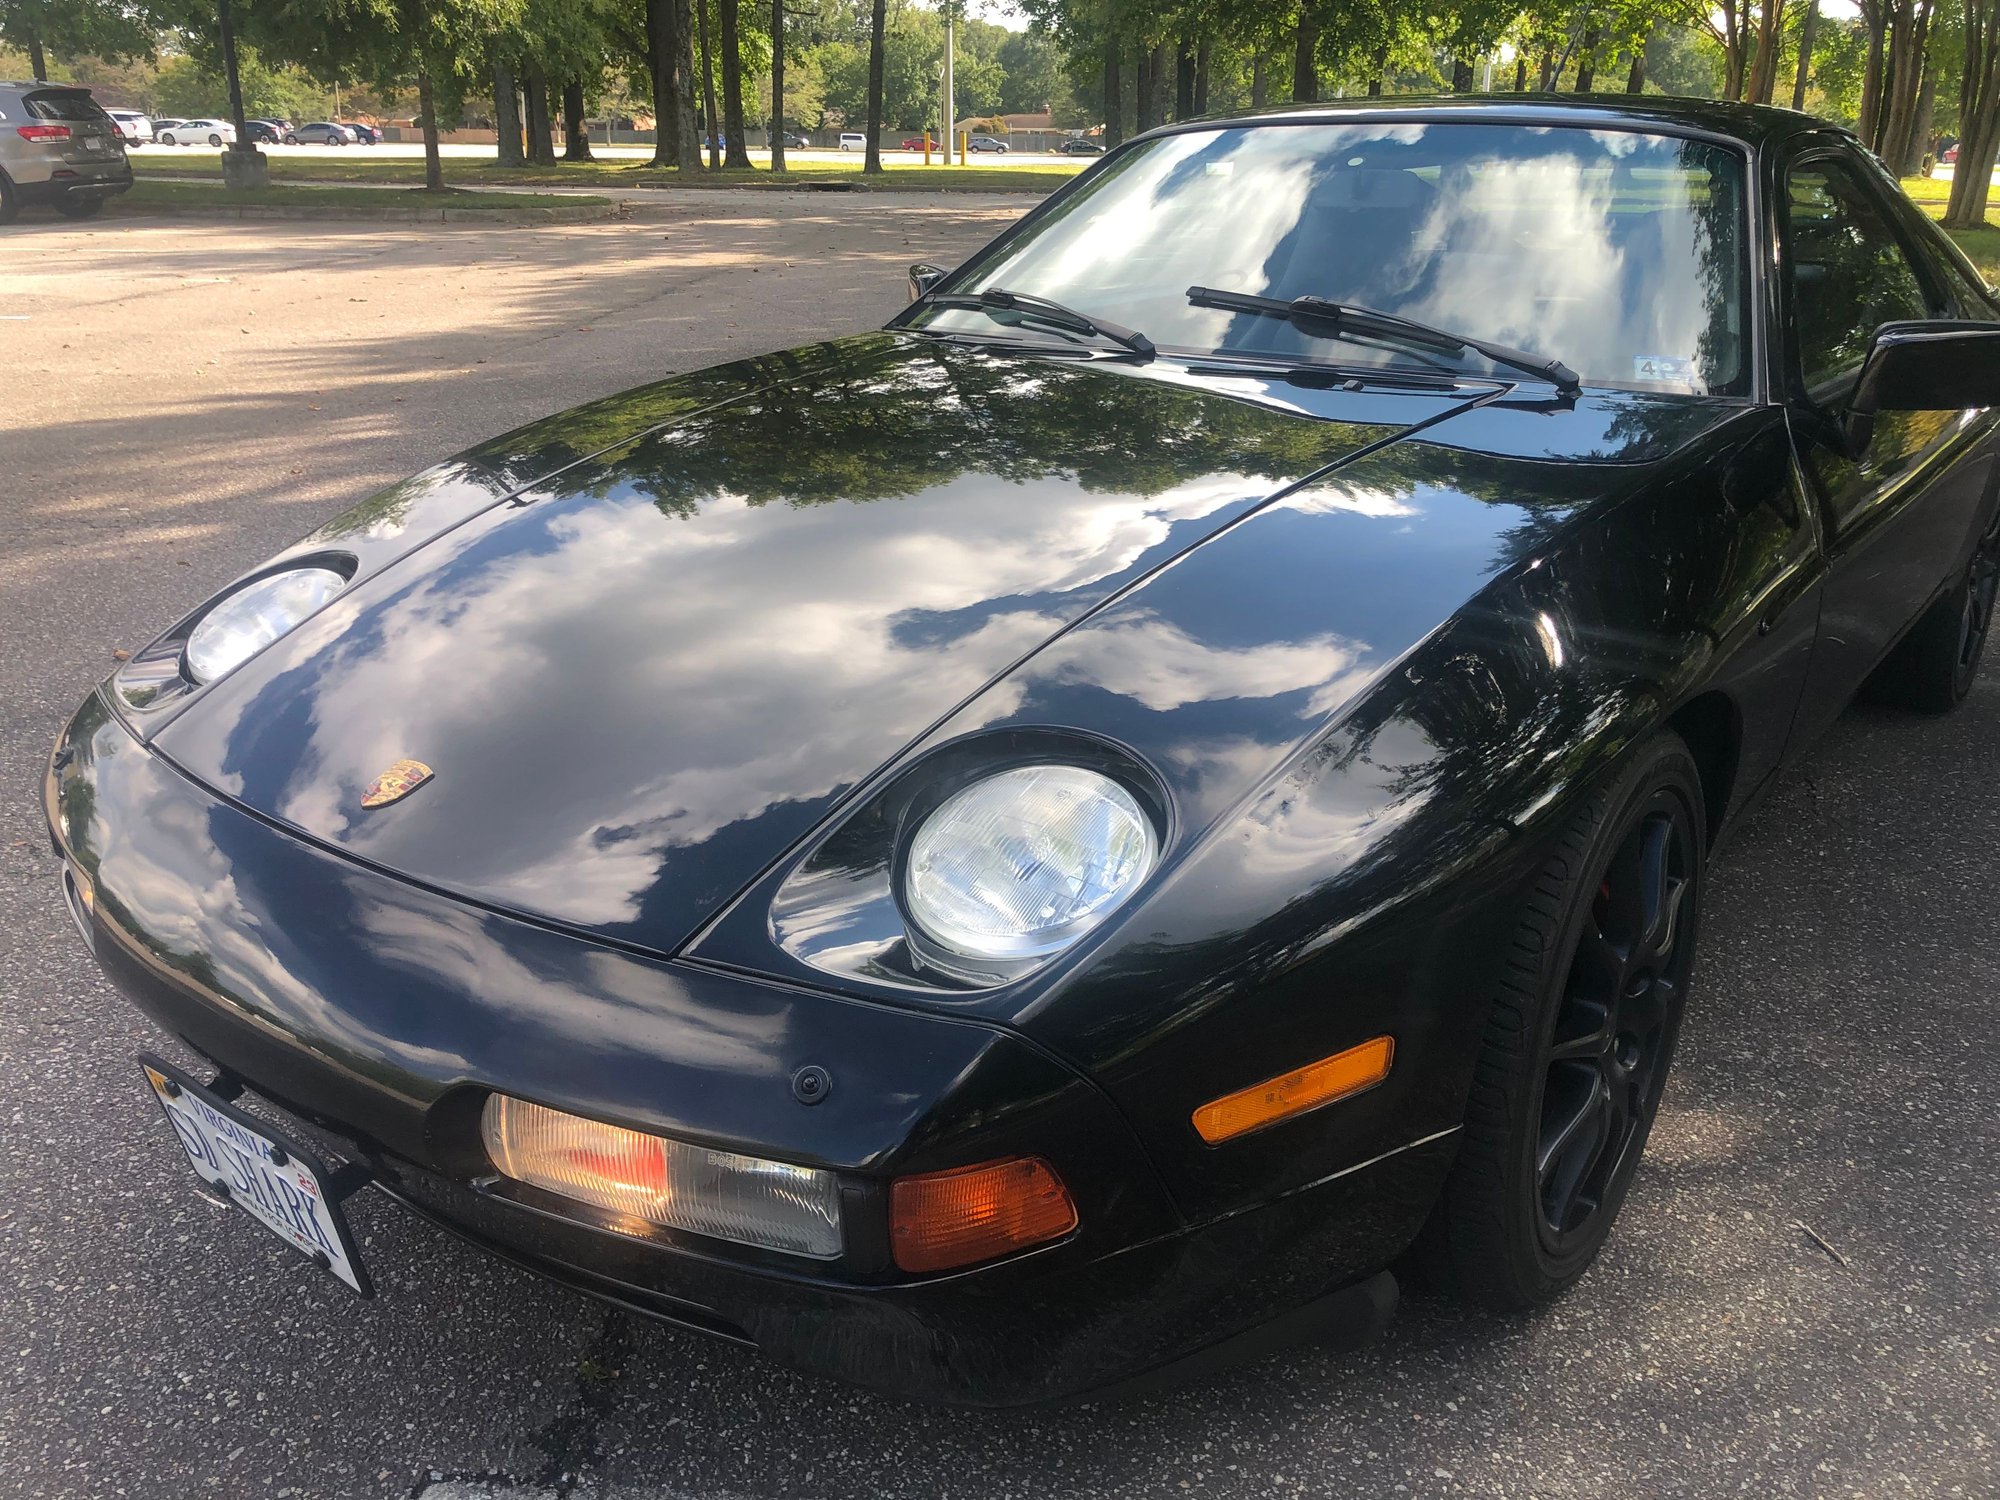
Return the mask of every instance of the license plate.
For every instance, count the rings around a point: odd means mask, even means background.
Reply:
[[[82,145],[86,150],[99,151],[107,149],[108,144],[106,138],[101,136],[83,136]]]
[[[373,1292],[323,1164],[262,1122],[243,1114],[155,1056],[142,1055],[140,1060],[147,1079],[194,1171],[211,1189],[366,1298]]]

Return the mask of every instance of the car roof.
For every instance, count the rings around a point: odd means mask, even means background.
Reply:
[[[1755,148],[1804,132],[1840,130],[1826,120],[1780,107],[1659,95],[1586,95],[1543,93],[1511,93],[1502,95],[1397,96],[1287,106],[1176,123],[1145,134],[1156,135],[1221,126],[1369,120],[1439,121],[1461,119],[1528,125],[1560,125],[1578,128],[1639,127],[1679,134],[1700,133],[1738,141]]]

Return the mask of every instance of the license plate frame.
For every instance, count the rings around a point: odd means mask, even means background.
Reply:
[[[190,1166],[209,1194],[224,1200],[364,1299],[375,1293],[340,1204],[352,1190],[316,1156],[264,1119],[249,1115],[180,1069],[148,1052],[138,1056],[145,1078]]]

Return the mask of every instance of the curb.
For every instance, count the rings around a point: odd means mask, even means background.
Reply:
[[[616,202],[572,204],[530,208],[510,207],[485,209],[461,204],[430,206],[389,205],[379,208],[345,205],[296,205],[205,203],[123,203],[115,201],[107,207],[122,216],[158,215],[223,220],[339,221],[360,222],[522,224],[588,221],[612,216],[618,209]]]

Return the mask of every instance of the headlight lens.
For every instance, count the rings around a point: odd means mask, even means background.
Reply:
[[[1157,860],[1158,842],[1153,824],[1132,795],[1113,779],[1080,766],[1042,765],[1002,771],[956,793],[925,819],[911,845],[903,889],[910,916],[928,943],[918,949],[926,959],[962,977],[994,980],[1069,946],[1117,908],[1147,876]]]
[[[189,636],[182,655],[187,673],[197,683],[207,683],[227,673],[286,633],[326,603],[345,586],[346,579],[340,572],[324,567],[307,567],[268,575],[228,595],[212,607]]]

